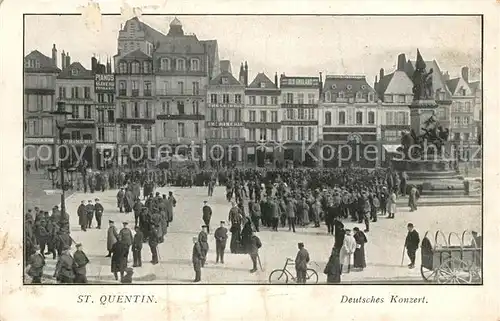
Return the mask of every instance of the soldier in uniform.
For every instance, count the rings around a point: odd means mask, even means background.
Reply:
[[[248,248],[248,252],[252,261],[253,265],[253,267],[250,271],[250,273],[253,273],[257,271],[257,261],[259,258],[258,252],[259,250],[262,246],[262,244],[259,238],[258,238],[255,234],[251,236],[250,245]]]
[[[133,267],[141,267],[142,265],[142,259],[141,254],[143,243],[143,234],[139,227],[136,224],[135,228],[135,232],[136,232],[134,236],[132,248],[133,256]]]
[[[201,262],[201,266],[204,267],[206,260],[207,254],[209,249],[208,240],[208,235],[207,231],[208,227],[205,225],[202,226],[202,231],[200,232],[198,236],[198,240],[201,246],[202,254],[203,257]]]
[[[201,272],[202,262],[204,257],[202,252],[202,248],[200,242],[198,241],[199,237],[193,237],[193,241],[192,260],[193,266],[195,273],[195,277],[194,282],[200,282],[201,280]]]
[[[88,224],[87,212],[86,211],[85,202],[82,200],[77,210],[77,212],[79,219],[79,225],[81,226],[81,230],[83,231],[86,231]]]
[[[236,206],[234,202],[232,202],[232,207],[229,212],[229,217],[228,219],[231,224],[230,232],[232,233],[231,238],[230,245],[231,253],[237,253],[239,249],[240,243],[240,238],[242,219],[239,208],[237,207]]]
[[[210,206],[208,205],[206,199],[204,202],[204,205],[202,209],[202,218],[204,222],[207,227],[207,233],[210,234],[210,223],[212,215],[212,210]]]
[[[88,223],[87,228],[89,228],[89,230],[92,226],[92,222],[94,215],[94,207],[91,200],[89,200],[88,203],[85,208],[86,210]]]
[[[69,251],[71,246],[65,245],[63,246],[61,255],[59,256],[55,271],[53,276],[62,283],[73,283],[75,276],[74,272],[75,264],[74,260],[72,256]]]
[[[107,257],[111,257],[112,253],[113,246],[118,240],[118,233],[116,228],[114,224],[114,221],[110,220],[109,221],[109,227],[107,233],[107,245],[108,255],[105,256]]]
[[[299,250],[296,257],[295,262],[295,266],[297,278],[297,283],[301,284],[305,284],[306,282],[306,278],[307,264],[309,263],[310,259],[308,251],[305,248],[303,243],[298,243],[298,248]]]
[[[158,233],[158,226],[151,224],[150,226],[150,230],[148,238],[148,242],[152,254],[152,258],[151,262],[153,265],[158,264],[158,253],[157,248],[159,240]]]
[[[95,209],[95,216],[97,223],[97,229],[101,229],[101,222],[104,209],[102,205],[102,204],[99,203],[99,199],[97,197],[95,200],[94,211]]]
[[[34,245],[34,247],[35,253],[30,256],[28,263],[27,269],[27,273],[32,279],[32,284],[41,284],[41,278],[43,275],[43,269],[45,265],[45,260],[43,256],[40,251],[40,246],[36,245]]]
[[[124,201],[125,197],[125,193],[124,188],[120,188],[120,189],[117,194],[117,206],[120,211],[120,213],[123,213]]]
[[[75,268],[74,270],[75,274],[74,283],[84,284],[87,283],[86,272],[86,265],[90,262],[88,258],[82,249],[82,245],[83,244],[80,243],[76,244],[76,250],[73,255],[75,264]]]
[[[228,232],[224,225],[225,225],[225,221],[221,221],[220,223],[220,227],[219,227],[215,230],[214,235],[216,242],[216,263],[219,263],[219,259],[222,264],[224,264],[224,253],[228,236],[227,233]]]
[[[131,244],[132,246],[133,240],[133,236],[131,231],[128,227],[128,222],[123,222],[123,227],[120,231],[118,236],[118,240],[126,246],[126,257],[128,257],[130,249]]]
[[[133,207],[135,223],[134,225],[137,226],[138,224],[139,219],[141,211],[143,206],[139,198],[137,198]]]

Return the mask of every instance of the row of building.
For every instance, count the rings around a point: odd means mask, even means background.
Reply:
[[[82,152],[86,161],[94,167],[106,166],[107,154],[121,155],[108,161],[120,165],[131,164],[130,155],[140,159],[139,145],[156,155],[159,146],[202,145],[208,149],[215,144],[225,147],[237,144],[242,147],[239,156],[225,150],[223,162],[230,157],[244,163],[260,163],[291,160],[304,161],[302,149],[306,146],[312,155],[319,156],[325,145],[335,146],[350,143],[359,145],[376,144],[383,146],[398,145],[402,132],[409,129],[409,106],[413,100],[411,76],[415,65],[402,54],[398,58],[397,69],[388,75],[382,68],[372,87],[363,76],[337,75],[300,76],[274,75],[259,73],[249,82],[249,63],[241,64],[238,75],[233,74],[230,61],[219,59],[217,40],[199,40],[194,34],[186,34],[179,20],[174,18],[166,35],[152,28],[136,18],[127,21],[119,32],[116,56],[104,64],[92,56],[90,71],[79,62],[72,62],[69,53],[62,52],[58,63],[58,52],[54,44],[51,58],[36,50],[25,56],[24,110],[25,114],[25,145],[58,145],[51,113],[59,102],[65,102],[66,110],[72,112],[65,131],[65,142],[74,146],[74,153]],[[450,140],[475,144],[481,134],[481,83],[468,81],[468,67],[463,67],[461,76],[450,80],[449,75],[441,71],[436,61],[426,61],[427,69],[432,68],[434,88],[440,122],[450,130]],[[38,157],[48,164],[53,161],[44,156],[49,150],[32,148],[26,151],[28,158]],[[306,153],[305,163],[313,164],[310,154]]]

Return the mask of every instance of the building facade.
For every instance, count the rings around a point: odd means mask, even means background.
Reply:
[[[351,164],[362,166],[374,166],[377,161],[377,150],[364,148],[368,145],[376,145],[379,138],[377,134],[377,113],[378,105],[375,91],[367,82],[365,76],[333,75],[326,76],[322,93],[323,97],[320,109],[319,132],[322,142],[322,153],[323,165],[328,167],[345,166]]]
[[[254,80],[249,84],[245,90],[245,134],[247,162],[261,167],[275,164],[276,160],[281,161],[282,157],[283,151],[277,144],[281,141],[282,134],[281,125],[282,118],[280,104],[279,100],[281,96],[281,92],[277,85],[278,79],[276,74],[274,83],[263,73],[258,73]],[[246,67],[246,76],[248,80],[248,67]]]
[[[321,86],[319,77],[291,77],[283,74],[280,76],[282,127],[282,140],[284,147],[283,159],[285,162],[290,161],[308,166],[314,166],[318,157],[319,147],[317,143],[318,137],[318,106]]]
[[[205,132],[207,152],[210,166],[215,166],[220,165],[225,166],[231,163],[240,164],[244,162],[246,158],[245,147],[245,136],[243,124],[243,117],[245,102],[245,85],[241,83],[232,75],[229,61],[221,61],[222,70],[220,74],[210,81],[207,94],[208,102],[206,112],[206,127]]]
[[[34,162],[41,165],[50,165],[56,160],[53,158],[57,135],[52,115],[49,113],[56,109],[56,78],[61,70],[57,66],[57,50],[54,44],[52,51],[52,58],[47,57],[37,50],[30,52],[24,59],[24,129],[25,159],[34,165]]]

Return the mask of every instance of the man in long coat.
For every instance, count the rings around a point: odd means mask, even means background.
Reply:
[[[97,223],[97,229],[101,229],[101,225],[102,217],[104,209],[98,198],[96,198],[95,201],[94,209],[95,211],[95,216]]]
[[[365,251],[365,243],[367,243],[367,239],[365,234],[361,231],[360,231],[358,227],[354,227],[353,229],[354,233],[354,238],[356,242],[356,249],[354,253],[354,260],[353,267],[357,269],[363,270],[366,266]]]
[[[229,212],[229,215],[228,220],[231,224],[231,226],[230,230],[231,234],[230,247],[231,253],[237,253],[239,249],[240,245],[240,238],[242,219],[239,208],[236,206],[234,202],[232,202],[232,207]]]
[[[220,227],[219,227],[215,230],[214,235],[216,242],[216,263],[219,263],[219,259],[222,264],[224,264],[224,253],[226,246],[226,242],[228,237],[227,234],[228,230],[224,227],[225,221],[221,221],[220,223]]]
[[[81,230],[83,231],[86,231],[88,224],[87,212],[86,211],[85,202],[82,200],[77,210],[77,212],[79,219],[79,225],[81,226]]]
[[[351,263],[351,258],[355,251],[356,247],[356,242],[349,229],[345,229],[345,233],[343,245],[340,251],[340,255],[341,269],[342,270],[343,265],[347,263],[348,268],[347,269],[347,273],[351,272],[350,271]]]
[[[297,278],[297,283],[301,284],[305,284],[306,282],[306,278],[307,264],[309,263],[310,259],[308,251],[305,248],[303,243],[298,243],[298,248],[299,250],[296,257],[295,262],[295,266]]]
[[[120,189],[117,194],[117,206],[120,211],[120,213],[124,213],[123,212],[125,197],[125,192],[123,188],[120,188]]]
[[[167,208],[167,217],[168,223],[172,222],[173,220],[174,212],[173,208],[176,206],[176,202],[177,202],[171,191],[169,191],[169,193],[167,205],[166,210]]]
[[[107,233],[107,245],[108,255],[105,256],[107,257],[111,257],[114,244],[118,241],[118,237],[119,237],[117,230],[114,224],[114,221],[110,220],[109,221],[109,227]]]
[[[203,257],[202,247],[197,237],[193,237],[193,241],[192,260],[193,266],[195,273],[195,277],[194,282],[200,282],[201,280],[201,271],[202,263],[204,256]]]
[[[212,210],[210,206],[208,205],[206,200],[204,201],[204,205],[202,208],[202,218],[204,222],[207,227],[207,233],[210,234],[210,223],[212,215]]]
[[[27,272],[27,273],[32,279],[32,284],[41,284],[41,278],[43,275],[43,269],[45,265],[45,260],[43,256],[40,252],[40,248],[38,245],[34,245],[34,247],[35,253],[31,255],[28,261]]]
[[[123,227],[120,231],[118,236],[118,240],[122,243],[127,246],[126,249],[126,256],[128,257],[129,252],[131,246],[133,242],[133,236],[131,231],[128,227],[128,222],[123,222]]]
[[[124,201],[125,213],[130,213],[134,204],[134,196],[130,188],[127,188],[127,190],[125,193]]]
[[[118,279],[118,271],[120,274],[120,279],[122,279],[125,271],[127,267],[127,250],[128,246],[119,241],[114,244],[112,250],[111,249],[112,254],[111,259],[111,271],[117,281]]]
[[[92,227],[92,222],[94,215],[94,205],[93,205],[91,200],[89,200],[87,205],[84,207],[86,208],[88,224],[87,227],[90,228]]]
[[[69,251],[70,247],[66,245],[62,248],[62,252],[58,259],[55,271],[53,276],[62,283],[73,283],[75,276],[74,272],[75,264],[74,259]]]
[[[86,271],[86,265],[90,262],[88,258],[82,249],[82,245],[83,244],[79,243],[75,245],[77,250],[73,254],[75,266],[74,273],[75,271],[75,276],[74,283],[85,284],[89,282],[87,282]]]
[[[208,235],[207,231],[208,227],[205,225],[202,226],[202,231],[200,232],[198,236],[198,240],[201,246],[202,254],[203,257],[201,263],[201,265],[203,268],[206,262],[206,259],[209,248],[208,239]]]

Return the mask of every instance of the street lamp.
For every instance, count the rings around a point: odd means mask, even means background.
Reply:
[[[65,102],[57,102],[57,110],[50,113],[54,118],[58,132],[59,139],[61,147],[63,144],[63,133],[66,126],[68,116],[72,113],[65,111]],[[62,216],[63,218],[66,212],[65,209],[65,191],[66,185],[64,176],[65,170],[61,159],[59,164],[61,188],[62,191],[61,196],[61,210]],[[53,171],[52,178],[53,180],[56,171]]]

